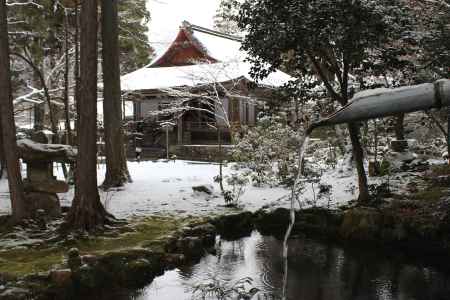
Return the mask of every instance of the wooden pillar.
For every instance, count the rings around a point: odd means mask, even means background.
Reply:
[[[183,118],[182,116],[178,118],[177,123],[177,144],[179,145],[183,145]]]

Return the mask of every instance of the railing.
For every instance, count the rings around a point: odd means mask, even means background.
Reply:
[[[186,122],[187,129],[190,130],[217,130],[217,122]]]

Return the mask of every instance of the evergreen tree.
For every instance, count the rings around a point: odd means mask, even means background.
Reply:
[[[50,122],[56,132],[58,120],[65,116],[57,105],[51,105],[50,103],[62,102],[66,97],[66,91],[58,88],[66,84],[66,80],[74,81],[73,75],[66,78],[67,69],[73,74],[78,59],[74,50],[77,39],[76,31],[77,21],[75,7],[79,6],[81,1],[69,0],[65,1],[53,0],[42,0],[36,3],[32,2],[21,5],[13,5],[9,10],[8,15],[13,24],[10,29],[12,53],[18,54],[12,58],[12,63],[28,71],[15,74],[14,80],[15,92],[21,94],[28,92],[27,83],[36,88],[50,90],[45,95],[37,94],[33,98],[45,100],[47,108],[45,117],[43,105],[36,106],[35,115],[38,127]],[[119,3],[119,13],[121,17],[119,21],[119,51],[122,72],[127,73],[148,64],[153,54],[153,49],[149,46],[147,34],[147,24],[150,19],[149,13],[146,9],[145,0],[124,0]],[[64,60],[67,52],[69,53],[69,69],[65,68]]]
[[[103,114],[104,120],[106,167],[106,171],[105,180],[102,185],[105,188],[122,186],[131,180],[128,170],[127,165],[124,146],[124,139],[122,125],[122,114],[121,95],[120,74],[118,36],[118,21],[117,0],[102,0],[102,35],[103,47],[102,51],[103,57],[102,63],[104,88],[103,89],[104,98],[103,103],[104,112]]]
[[[450,1],[446,0],[442,0],[438,1],[428,2],[419,6],[421,10],[414,10],[414,19],[417,21],[416,36],[424,50],[423,57],[423,66],[431,68],[439,77],[448,78],[450,77],[450,8]],[[417,5],[414,1],[412,4]]]
[[[23,190],[16,139],[16,129],[14,121],[13,103],[11,93],[11,81],[10,68],[9,47],[6,4],[5,0],[0,0],[0,123],[2,139],[2,144],[4,156],[7,166],[8,179],[11,202],[13,222],[18,222],[27,217],[28,212],[26,206],[25,195]]]
[[[301,75],[315,75],[323,84],[326,88],[330,99],[338,103],[342,106],[347,104],[352,95],[352,89],[350,76],[363,67],[363,62],[371,57],[371,53],[382,48],[392,40],[396,39],[402,28],[403,17],[405,12],[398,1],[392,1],[340,0],[336,1],[318,0],[309,1],[299,0],[276,1],[272,0],[246,0],[241,7],[239,19],[239,24],[242,30],[248,33],[242,46],[250,55],[249,59],[253,64],[252,73],[257,78],[263,78],[276,68],[286,64],[290,65]],[[363,161],[363,151],[359,138],[359,129],[357,123],[348,124],[349,133],[353,148],[353,157],[358,171],[359,193],[359,201],[364,202],[369,201],[369,195]],[[271,64],[268,69],[266,62]]]
[[[3,141],[1,119],[1,112],[0,114],[0,179],[3,179],[6,169],[6,160],[3,149],[4,145]]]
[[[70,227],[85,231],[91,231],[105,224],[109,216],[102,204],[100,200],[97,184],[97,146],[96,142],[97,122],[97,67],[98,61],[97,32],[98,28],[97,19],[98,17],[96,1],[83,1],[81,8],[80,73],[80,96],[78,106],[79,123],[78,134],[78,148],[77,165],[75,177],[75,196],[68,217],[68,223]]]
[[[136,70],[148,64],[154,55],[154,51],[149,44],[147,32],[148,32],[148,23],[150,20],[150,14],[146,8],[146,0],[124,0],[118,2],[119,24],[119,34],[120,64],[122,75]]]
[[[219,7],[216,12],[216,14],[214,17],[214,25],[215,29],[221,32],[228,34],[237,34],[240,32],[237,21],[237,17],[239,12],[241,1],[237,0],[222,0]]]

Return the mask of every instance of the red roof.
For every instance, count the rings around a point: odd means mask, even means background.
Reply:
[[[164,54],[153,63],[149,67],[164,67],[181,66],[192,65],[199,61],[210,63],[214,63],[218,62],[217,60],[207,54],[207,52],[199,42],[193,36],[189,28],[185,27],[181,27],[179,32],[175,40]]]

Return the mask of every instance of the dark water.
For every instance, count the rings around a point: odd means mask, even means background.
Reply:
[[[450,271],[442,271],[413,260],[409,260],[368,248],[363,251],[344,249],[338,246],[305,239],[295,238],[289,241],[289,273],[287,297],[292,300],[357,300],[389,300],[393,299],[404,300],[431,300],[450,299]],[[222,241],[218,246],[219,252],[217,256],[207,255],[197,265],[167,272],[161,277],[157,278],[147,287],[135,295],[127,298],[138,300],[152,299],[165,300],[177,300],[192,299],[192,288],[200,283],[212,282],[214,278],[223,286],[231,286],[233,282],[244,277],[254,278],[253,286],[261,290],[251,299],[281,299],[283,279],[282,242],[272,237],[263,236],[255,232],[249,237],[230,242]]]

